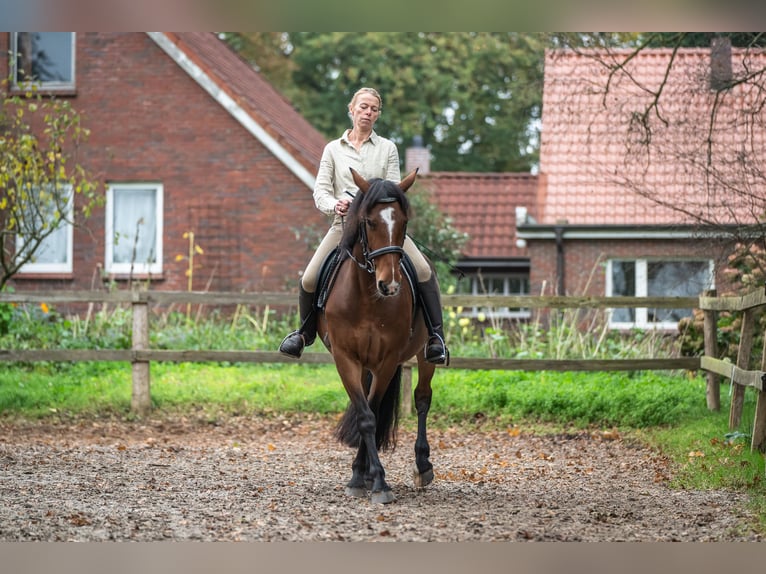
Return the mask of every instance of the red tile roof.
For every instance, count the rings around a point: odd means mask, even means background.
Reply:
[[[526,248],[517,248],[515,235],[516,221],[516,206],[527,207],[530,211],[530,215],[534,216],[534,204],[539,178],[528,173],[479,173],[457,172],[431,172],[418,180],[430,193],[437,206],[452,219],[455,228],[469,235],[469,242],[464,249],[463,255],[470,258],[491,259],[504,259],[528,256]]]
[[[745,154],[764,173],[762,150],[766,149],[766,127],[763,116],[750,116],[748,106],[762,98],[751,84],[743,83],[721,93],[709,89],[710,49],[684,49],[675,54],[675,62],[663,88],[663,95],[657,110],[650,115],[654,152],[648,157],[641,154],[640,133],[635,130],[628,136],[631,119],[646,107],[652,97],[641,85],[657,89],[665,79],[667,65],[673,55],[670,49],[642,50],[626,67],[626,72],[613,75],[608,95],[603,94],[608,72],[592,56],[605,53],[592,51],[583,56],[570,51],[548,51],[545,61],[540,166],[541,181],[547,182],[538,199],[537,220],[539,224],[554,224],[564,219],[571,224],[617,224],[640,225],[692,223],[692,217],[647,199],[646,194],[655,194],[667,204],[683,207],[691,214],[713,217],[718,223],[753,221],[752,206],[746,201],[737,202],[725,186],[730,184],[749,189],[762,197],[766,194],[763,177],[724,167],[736,164],[739,154]],[[766,68],[766,52],[732,49],[732,68],[735,79],[749,66],[752,71]],[[723,169],[726,175],[718,181],[705,181],[705,141],[709,134],[716,153],[714,167]],[[715,128],[709,133],[711,104],[716,97],[724,97]],[[615,52],[623,59],[629,52]]]
[[[326,139],[292,105],[284,96],[280,93],[258,72],[212,32],[184,32],[180,33],[164,33],[167,37],[210,77],[214,79],[218,88],[224,91],[267,132],[312,174],[316,172]]]

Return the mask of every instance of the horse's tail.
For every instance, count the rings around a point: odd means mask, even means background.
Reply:
[[[399,364],[389,384],[383,397],[376,416],[376,445],[379,450],[394,449],[396,445],[396,433],[399,422],[402,368]],[[360,435],[358,429],[356,408],[350,403],[347,408],[337,426],[334,435],[342,443],[352,447],[358,447],[360,443]],[[372,375],[368,372],[365,385],[367,392],[371,383]]]

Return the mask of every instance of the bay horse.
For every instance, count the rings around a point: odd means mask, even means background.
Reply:
[[[413,478],[416,487],[421,488],[429,484],[434,476],[426,430],[426,420],[432,397],[431,381],[436,367],[425,360],[424,349],[428,332],[423,314],[416,302],[417,278],[405,273],[403,248],[409,214],[409,201],[405,194],[416,179],[417,169],[410,173],[400,183],[379,179],[366,180],[351,167],[353,178],[359,189],[349,209],[339,247],[337,274],[318,320],[318,335],[331,353],[350,402],[335,430],[335,437],[342,443],[358,449],[352,464],[352,476],[345,489],[347,496],[364,497],[369,493],[371,502],[386,504],[396,499],[385,479],[385,473],[378,452],[395,446],[403,363],[417,355],[418,375],[414,398],[418,421]]]

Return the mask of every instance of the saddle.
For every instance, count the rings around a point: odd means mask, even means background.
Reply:
[[[336,279],[341,260],[341,252],[340,247],[336,247],[327,255],[321,265],[318,280],[318,287],[315,292],[314,305],[316,309],[323,310]],[[403,272],[407,278],[412,296],[413,304],[413,314],[420,302],[416,270],[411,260],[407,254],[403,252],[400,264]]]

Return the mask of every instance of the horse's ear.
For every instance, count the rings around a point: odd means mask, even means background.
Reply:
[[[402,191],[405,192],[409,189],[416,179],[419,168],[416,168],[411,172],[400,182],[399,186]]]
[[[354,181],[359,188],[362,193],[366,193],[370,186],[369,182],[360,175],[354,168],[350,168],[352,175]]]

